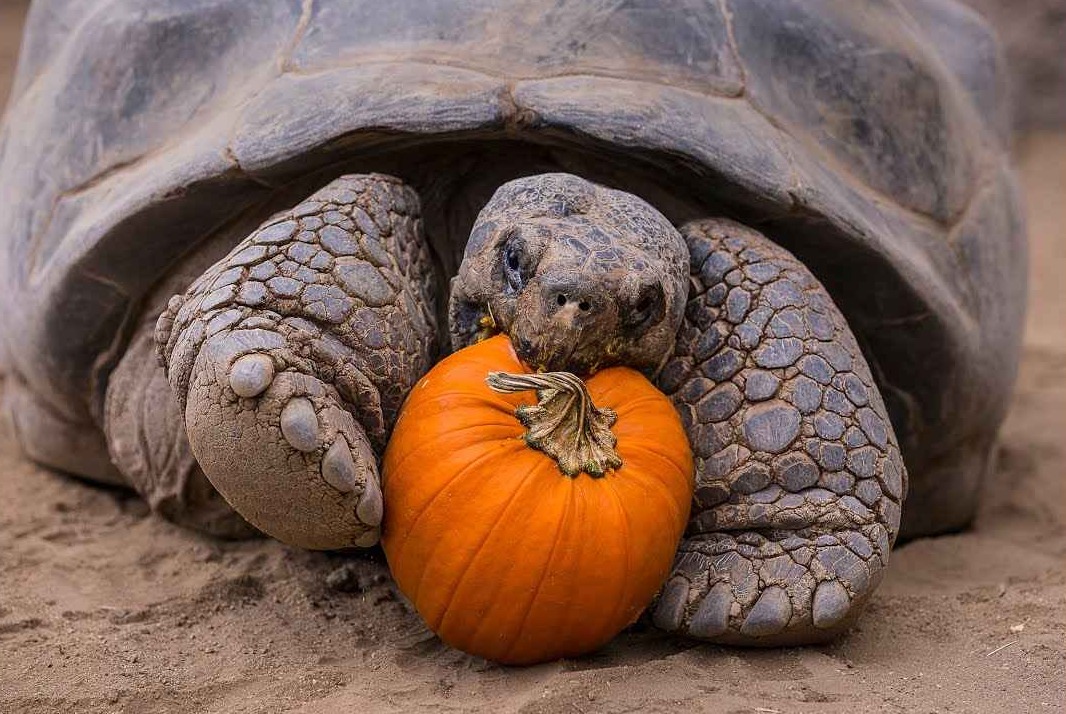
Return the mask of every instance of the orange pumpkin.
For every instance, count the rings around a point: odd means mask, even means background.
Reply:
[[[434,632],[453,647],[502,663],[527,664],[582,654],[598,648],[638,617],[666,578],[689,515],[693,473],[692,454],[672,403],[638,372],[625,368],[607,368],[584,382],[593,406],[610,408],[597,413],[609,423],[612,409],[618,417],[609,430],[616,438],[616,457],[598,478],[592,461],[573,476],[564,475],[558,460],[526,442],[565,423],[549,408],[581,397],[552,391],[499,393],[486,384],[487,375],[495,370],[528,375],[505,336],[498,336],[450,355],[415,385],[399,417],[384,458],[383,480],[386,509],[382,543],[396,582]],[[530,430],[520,422],[515,410],[522,412]],[[590,419],[574,418],[570,424],[586,424]]]

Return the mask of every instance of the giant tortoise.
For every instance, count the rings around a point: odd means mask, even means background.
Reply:
[[[94,480],[132,486],[165,516],[224,537],[263,531],[293,545],[325,549],[374,545],[383,511],[376,463],[407,391],[441,354],[495,332],[505,332],[528,365],[585,373],[619,362],[643,370],[677,405],[697,458],[693,516],[670,577],[649,614],[665,630],[726,643],[774,645],[824,640],[848,627],[879,582],[895,539],[959,529],[971,519],[1015,375],[1023,319],[1026,251],[1018,191],[1009,164],[1004,69],[994,37],[979,18],[949,0],[515,0],[155,0],[40,0],[33,5],[0,146],[3,359],[8,413],[21,446],[37,462]]]

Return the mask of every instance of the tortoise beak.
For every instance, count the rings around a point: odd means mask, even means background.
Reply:
[[[567,371],[582,375],[592,374],[610,358],[608,348],[619,328],[619,312],[616,302],[609,292],[588,282],[573,284],[548,279],[530,285],[520,298],[516,317],[510,331],[517,355],[531,368],[538,371]]]

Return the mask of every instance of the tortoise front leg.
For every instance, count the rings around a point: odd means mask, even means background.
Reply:
[[[671,574],[653,611],[653,622],[660,628],[722,643],[750,645],[788,645],[827,640],[850,625],[879,582],[898,530],[907,477],[892,428],[868,367],[849,328],[823,287],[791,254],[751,229],[722,219],[691,223],[682,229],[691,252],[692,286],[685,320],[674,355],[660,375],[660,387],[675,399],[698,459],[693,517]]]
[[[417,195],[398,180],[378,175],[341,177],[289,211],[274,216],[199,279],[181,296],[175,296],[157,323],[157,342],[171,385],[181,405],[192,450],[211,483],[242,516],[268,534],[293,545],[320,549],[371,545],[377,541],[383,506],[376,462],[398,410],[409,389],[428,368],[436,348],[435,291],[428,247],[421,230]]]
[[[155,512],[174,522],[214,536],[226,538],[246,538],[257,534],[224,500],[206,478],[192,453],[179,406],[166,377],[165,370],[155,357],[155,320],[147,314],[134,334],[119,363],[109,377],[106,395],[104,429],[111,458],[128,482],[145,500]]]

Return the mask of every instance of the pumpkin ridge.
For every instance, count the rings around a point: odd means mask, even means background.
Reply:
[[[520,438],[509,433],[496,435],[495,430],[502,432],[506,429],[510,429],[509,425],[499,424],[472,424],[467,426],[448,431],[449,436],[476,429],[484,429],[487,433],[481,435],[484,441],[498,441],[505,442],[512,438]],[[439,445],[432,443],[423,443],[407,451],[398,460],[390,464],[390,471],[399,470],[412,458],[421,453],[424,448],[433,451],[439,450]],[[470,448],[481,444],[472,444],[461,448]]]
[[[447,489],[471,469],[481,464],[483,460],[490,459],[495,454],[487,453],[478,457],[462,468],[444,485],[438,490],[410,523],[404,541],[404,545],[410,541],[409,537],[425,514]],[[421,576],[411,596],[412,601],[417,602],[418,596],[425,579],[425,575],[428,569],[423,569]],[[438,540],[428,560],[432,561],[439,547],[440,541]],[[402,559],[403,552],[401,548],[398,559]]]
[[[587,378],[586,382],[590,392],[605,403],[628,405],[628,397],[632,394],[634,389],[639,389],[645,378],[638,373],[634,373],[628,368],[615,366],[602,370]],[[641,401],[650,399],[657,400],[656,396],[649,395],[637,398]]]
[[[629,515],[624,506],[623,500],[617,491],[615,481],[613,479],[605,485],[609,490],[616,505],[620,526],[618,531],[623,537],[623,551],[625,555],[621,568],[622,572],[619,580],[623,583],[623,587],[619,589],[618,598],[612,611],[611,623],[615,621],[625,604],[631,600],[629,596],[632,580],[627,574],[634,571],[631,562],[633,557],[632,534]]]
[[[436,392],[430,396],[415,395],[417,400],[411,405],[416,408],[420,408],[424,405],[437,405],[449,398],[458,398],[466,402],[452,408],[491,408],[505,413],[509,416],[513,416],[515,407],[521,405],[512,403],[508,398],[509,395],[503,395],[491,392],[487,394],[481,392],[473,393],[461,390],[444,392]]]
[[[516,631],[515,637],[505,650],[501,659],[506,660],[510,657],[511,652],[520,644],[530,615],[539,596],[544,583],[544,577],[551,569],[562,535],[564,527],[567,523],[573,508],[573,500],[575,496],[575,489],[571,488],[567,490],[569,495],[567,500],[566,509],[558,520],[552,545],[533,594],[527,605],[520,624]]]
[[[446,605],[438,623],[431,625],[434,630],[442,629],[452,608],[453,601],[456,593],[461,589],[463,582],[492,535],[501,524],[520,493],[537,479],[531,478],[540,467],[535,461],[524,476],[518,480],[517,486],[493,522],[492,526],[488,529],[445,598]]]
[[[538,493],[532,494],[533,507],[523,513],[528,523],[537,523],[538,519],[533,516],[539,513],[546,500],[541,491],[546,480],[563,480],[553,472],[541,472],[541,469],[550,468],[538,463],[532,480],[536,482]],[[498,599],[510,586],[509,579],[515,576],[516,568],[521,573],[516,577],[520,579],[532,571],[526,567],[522,557],[516,557],[509,562],[510,567],[505,570],[501,568],[493,581],[498,584],[494,591],[494,599]],[[467,638],[467,642],[477,642],[484,631],[484,627],[499,616],[498,602],[495,602],[477,624]],[[559,518],[548,552],[548,558],[543,560],[537,581],[538,587],[549,571],[547,566],[558,544],[564,520]],[[528,619],[532,604],[536,602],[536,590],[534,595],[529,601],[529,605],[522,612],[522,624]],[[564,498],[572,498],[573,489],[572,484],[563,484],[567,494]],[[521,627],[514,634],[514,640],[505,644],[508,650],[521,635]],[[530,494],[524,493],[519,497],[524,497],[527,507]],[[518,601],[512,598],[507,604],[512,607]],[[514,541],[515,547],[521,547],[522,541]],[[544,553],[539,548],[531,552]],[[487,633],[491,637],[491,632]]]
[[[586,487],[589,482],[579,482],[574,484],[572,500],[567,515],[567,528],[563,531],[562,548],[558,556],[559,560],[551,564],[563,572],[579,572],[579,568],[583,563],[584,546],[589,542],[584,536],[585,525],[589,511],[589,501]],[[549,619],[540,626],[540,632],[566,632],[572,636],[581,629],[570,621],[570,608],[553,614],[559,615],[555,620]],[[571,655],[572,644],[568,644],[556,650],[555,658]],[[552,592],[555,588],[551,578],[546,578],[549,602]],[[528,635],[535,640],[538,635],[538,630],[535,626]],[[537,598],[543,600],[545,596],[542,590]],[[543,611],[538,614],[543,618],[545,614]],[[551,643],[547,647],[559,647]]]
[[[614,599],[624,590],[627,582],[636,579],[632,577],[627,578],[625,567],[618,568],[626,559],[617,557],[619,553],[627,555],[614,537],[618,529],[617,511],[612,511],[610,504],[611,495],[605,492],[609,487],[599,478],[594,481],[586,481],[581,491],[584,506],[581,518],[583,536],[579,539],[576,563],[585,569],[592,568],[593,561],[606,564],[603,572],[599,573],[599,581],[594,596],[581,598],[581,604],[609,612]],[[580,609],[568,608],[563,623],[570,631],[577,630],[583,634],[583,642],[566,650],[563,656],[574,656],[584,651],[590,651],[603,645],[621,629],[614,620],[602,616],[597,618],[593,627],[589,627],[584,617],[580,617]],[[598,540],[605,531],[611,533],[612,537],[603,539],[602,545]]]
[[[586,481],[574,481],[573,511],[569,521],[572,527],[569,531],[569,536],[564,542],[569,548],[563,550],[561,572],[582,572],[581,566],[585,565],[585,555],[593,539],[585,537],[587,523],[590,519],[590,513],[596,513],[590,508],[589,487],[599,487],[597,483],[591,479]],[[586,621],[580,608],[581,598],[577,597],[576,607],[568,607],[558,612],[559,617],[554,621],[549,621],[544,624],[544,629],[551,627],[553,632],[566,632],[573,637],[575,632],[581,632],[581,626]],[[575,644],[571,642],[557,651],[556,657],[565,657],[575,654]],[[584,584],[576,584],[576,590]],[[587,649],[578,645],[579,650]],[[589,576],[583,572],[583,578]]]
[[[652,455],[680,469],[681,466],[675,458],[653,447],[656,442],[640,440],[642,442],[636,445],[630,443],[626,449],[626,453],[643,453]],[[631,441],[637,438],[632,433],[625,436]]]
[[[525,366],[513,356],[509,348],[510,340],[505,336],[500,336],[507,340],[506,344],[498,343],[488,340],[451,354],[439,363],[438,378],[450,384],[461,384],[479,382],[489,372],[499,370],[502,363],[509,363],[514,370],[526,370]],[[453,359],[459,353],[463,353],[463,358]]]
[[[624,406],[620,407],[613,407],[618,414],[620,420],[624,414],[634,415],[638,414],[649,406],[657,406],[661,405],[663,400],[656,396],[649,396],[647,397],[641,397],[632,401],[624,401]],[[599,395],[604,402],[613,401],[605,398],[605,395]]]
[[[668,506],[672,521],[682,520],[683,514],[686,522],[688,513],[682,514],[684,506],[680,506],[672,496],[671,484],[667,480],[656,478],[650,484],[646,482],[641,484],[642,490],[654,492]],[[633,457],[641,468],[637,471],[654,473],[661,469],[651,469],[645,464],[641,464],[642,457],[649,454],[665,462],[674,471],[685,472],[676,462],[650,451],[645,454],[638,454]],[[634,486],[638,484],[631,479],[629,483]],[[666,468],[661,470],[665,472]]]

